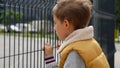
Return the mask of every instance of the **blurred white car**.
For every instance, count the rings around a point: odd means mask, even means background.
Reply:
[[[9,32],[12,31],[16,33],[22,32],[21,31],[18,27],[14,25],[9,25],[11,26],[7,26],[5,29],[5,32]]]

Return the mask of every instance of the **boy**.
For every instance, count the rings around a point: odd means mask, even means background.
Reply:
[[[63,44],[59,46],[57,52],[61,55],[60,60],[58,66],[54,59],[53,54],[52,47],[50,45],[46,44],[45,47],[45,56],[46,68],[110,68],[107,60],[104,54],[99,45],[95,40],[93,37],[94,33],[93,32],[93,27],[91,26],[87,26],[91,16],[91,6],[92,6],[90,1],[88,0],[62,0],[58,2],[53,9],[53,18],[55,23],[54,28],[55,31],[60,40],[63,40]]]

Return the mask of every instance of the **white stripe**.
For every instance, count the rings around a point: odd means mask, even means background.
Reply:
[[[46,62],[49,62],[55,60],[54,58],[50,59],[44,61]]]

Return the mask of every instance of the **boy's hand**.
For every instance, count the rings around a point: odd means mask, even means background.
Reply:
[[[60,45],[58,43],[56,46],[57,51],[59,49]]]
[[[45,53],[45,57],[51,55],[53,55],[53,50],[51,46],[52,45],[46,44],[45,45],[44,49]]]

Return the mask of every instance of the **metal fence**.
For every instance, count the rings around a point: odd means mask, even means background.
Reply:
[[[53,46],[54,47],[55,47],[55,43],[56,44],[60,41],[58,41],[54,31],[53,30],[53,22],[51,13],[52,9],[56,2],[56,0],[0,0],[0,68],[45,68],[44,61],[44,52],[41,50],[45,43],[47,42]],[[56,52],[54,49],[54,56]],[[54,57],[57,59],[57,56]]]
[[[57,0],[0,0],[0,68],[45,68],[44,59],[44,52],[41,50],[45,43],[47,42],[53,46],[54,48],[55,46],[55,44],[59,43],[59,41],[56,36],[54,31],[53,30],[53,23],[51,11]],[[109,0],[109,2],[108,4],[108,0],[92,0],[93,2],[94,7],[93,10],[93,17],[91,23],[94,26],[95,30],[95,37],[101,45],[101,46],[107,57],[111,68],[114,68],[114,54],[115,50],[114,41],[114,24],[115,20],[114,11],[114,0]],[[54,54],[56,59],[58,59],[58,55],[57,57],[56,52],[54,49]],[[109,8],[111,9],[106,9]],[[107,26],[107,30],[106,28]]]
[[[107,58],[110,65],[110,68],[114,68],[114,55],[116,50],[115,49],[114,40],[114,36],[115,22],[116,18],[115,13],[115,9],[114,4],[115,6],[115,0],[93,0],[93,12],[92,23],[94,27],[95,38],[99,43],[105,54]],[[109,8],[111,9],[108,9]]]

